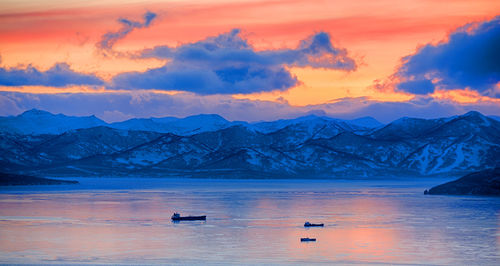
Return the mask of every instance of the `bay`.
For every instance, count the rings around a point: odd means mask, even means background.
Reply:
[[[498,265],[500,261],[500,199],[493,197],[423,195],[423,190],[447,180],[442,179],[354,180],[243,180],[135,178],[79,178],[80,185],[0,187],[0,263],[65,264],[200,264],[205,265],[236,264],[349,264]],[[176,211],[184,215],[207,215],[207,220],[173,223],[169,217]],[[303,228],[304,221],[326,224],[321,228]],[[317,238],[317,242],[300,242],[301,237]]]

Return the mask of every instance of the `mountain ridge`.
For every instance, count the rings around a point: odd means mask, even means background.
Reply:
[[[181,118],[175,117],[164,117],[134,118],[118,122],[108,123],[98,118],[94,115],[88,116],[68,116],[61,114],[53,114],[46,111],[35,109],[30,109],[16,116],[8,116],[0,117],[0,131],[9,132],[15,132],[21,134],[60,134],[70,130],[89,128],[97,126],[105,126],[118,129],[133,130],[152,131],[162,133],[173,133],[179,135],[189,135],[209,131],[213,131],[236,125],[243,125],[262,132],[269,132],[277,130],[292,124],[299,123],[305,120],[313,121],[314,120],[335,121],[347,123],[360,127],[369,128],[374,128],[383,124],[371,117],[363,117],[351,120],[345,120],[311,114],[291,119],[282,119],[273,121],[255,122],[250,123],[243,121],[229,121],[217,114],[201,114],[189,116]],[[266,129],[267,126],[272,129]]]
[[[383,176],[455,176],[494,167],[500,163],[500,122],[476,112],[471,112],[460,116],[434,119],[403,118],[383,126],[368,128],[352,124],[344,120],[312,115],[293,120],[278,120],[276,125],[266,124],[233,123],[216,116],[200,116],[188,119],[188,126],[182,127],[183,134],[165,133],[152,131],[120,129],[104,125],[88,128],[71,129],[60,134],[20,134],[16,132],[0,131],[0,167],[5,172],[46,176],[169,176],[231,178],[371,178]],[[208,118],[221,122],[221,126],[207,127],[202,130],[190,130],[204,127],[196,122]],[[182,119],[166,120],[164,124],[182,121]]]

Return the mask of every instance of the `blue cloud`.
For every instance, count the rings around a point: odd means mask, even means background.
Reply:
[[[143,16],[143,23],[123,18],[118,19],[118,21],[122,26],[118,31],[114,32],[109,32],[103,35],[100,42],[97,43],[97,47],[104,50],[111,50],[113,46],[118,40],[122,39],[135,29],[148,27],[151,23],[157,16],[157,14],[150,12],[146,12]]]
[[[489,95],[493,97],[500,97],[494,94],[493,89],[500,80],[500,15],[491,20],[480,23],[469,24],[450,34],[448,41],[433,45],[429,44],[422,47],[414,54],[403,58],[403,63],[397,74],[404,82],[408,81],[411,83],[403,83],[397,88],[401,90],[416,93],[432,93],[436,87],[443,89],[471,88],[484,95]],[[429,80],[434,80],[434,86],[429,85]]]
[[[160,46],[142,51],[136,56],[140,58],[148,58],[169,59],[168,63],[162,67],[149,70],[145,72],[130,72],[117,75],[112,81],[111,87],[118,89],[146,89],[181,90],[195,92],[199,94],[224,94],[247,93],[277,90],[285,90],[296,85],[300,81],[288,71],[287,67],[307,67],[335,69],[349,71],[357,69],[355,61],[347,55],[347,51],[333,46],[328,33],[320,32],[301,42],[297,49],[290,49],[255,51],[247,41],[240,36],[240,31],[236,29],[229,32],[194,43],[185,44],[175,48],[164,46]]]
[[[319,68],[326,68],[346,70],[348,71],[356,69],[355,61],[347,55],[347,50],[334,47],[331,42],[330,35],[324,32],[318,33],[302,41],[297,49],[287,49],[256,52],[240,35],[240,29],[233,29],[232,31],[194,43],[186,44],[176,48],[171,48],[167,46],[160,46],[142,51],[140,57],[145,58],[153,58],[172,59],[179,62],[187,62],[206,65],[219,65],[248,64],[269,65],[308,66]]]
[[[397,89],[403,91],[409,92],[415,94],[427,94],[434,91],[435,87],[433,83],[430,80],[426,79],[422,79],[420,80],[411,80],[402,82],[398,84],[397,85]]]
[[[286,55],[290,55],[288,64],[300,66],[309,66],[317,68],[327,68],[347,70],[355,70],[356,66],[355,61],[347,56],[347,51],[344,49],[336,48],[332,45],[329,34],[322,32],[319,33],[307,39],[302,41],[298,49],[288,51]]]
[[[94,75],[77,73],[70,69],[69,65],[65,63],[58,63],[46,71],[41,71],[31,65],[23,69],[21,68],[0,68],[0,85],[5,86],[14,86],[37,85],[44,86],[63,87],[71,85],[104,85],[103,81]]]
[[[152,69],[145,72],[136,72],[120,74],[113,78],[113,86],[117,89],[147,89],[170,90],[178,90],[189,91],[204,95],[209,94],[222,94],[251,93],[256,91],[275,90],[284,90],[293,86],[297,83],[297,79],[291,75],[288,71],[281,67],[275,68],[270,68],[254,66],[244,66],[239,68],[233,67],[226,67],[215,70],[198,67],[183,68],[182,66],[164,67]]]

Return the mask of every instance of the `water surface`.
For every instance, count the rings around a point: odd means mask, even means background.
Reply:
[[[36,187],[0,187],[0,263],[89,264],[167,264],[171,263],[194,264],[313,264],[317,263],[368,264],[498,265],[500,261],[500,198],[485,197],[423,196],[423,190],[444,181],[435,179],[383,181],[357,181],[237,180],[85,178],[80,180],[81,185],[73,186],[69,185]],[[172,223],[170,217],[175,210],[185,215],[207,215],[207,221]],[[324,228],[303,228],[304,221],[326,223]],[[300,237],[317,238],[317,242],[301,243]]]

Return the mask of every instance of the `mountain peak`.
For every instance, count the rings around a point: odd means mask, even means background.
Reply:
[[[217,114],[200,114],[196,115],[190,116],[183,118],[179,120],[185,123],[194,123],[200,126],[210,126],[213,124],[230,124],[230,122],[221,116]]]
[[[196,115],[190,116],[183,118],[186,119],[196,119],[194,118],[208,119],[224,121],[228,121],[226,119],[221,116],[217,114],[200,114]]]
[[[459,120],[461,118],[471,123],[480,125],[485,126],[489,126],[491,122],[488,120],[495,121],[485,116],[479,112],[475,111],[471,111],[461,116],[459,116]]]
[[[94,116],[79,117],[73,116],[67,116],[63,114],[55,114],[45,111],[37,109],[31,109],[17,116],[0,121],[0,127],[1,131],[5,131],[14,132],[22,134],[32,134],[36,135],[43,134],[60,134],[67,131],[76,129],[93,127],[103,125],[107,124],[106,123]]]
[[[42,116],[53,115],[52,113],[45,111],[34,108],[29,110],[28,110],[19,115],[22,117],[27,117]]]
[[[470,111],[461,116],[466,117],[480,118],[484,117],[480,112],[476,111]]]
[[[306,116],[308,115],[312,115],[321,117],[323,116],[327,116],[327,114],[324,110],[318,109],[320,110],[312,110],[307,112],[306,115]]]

